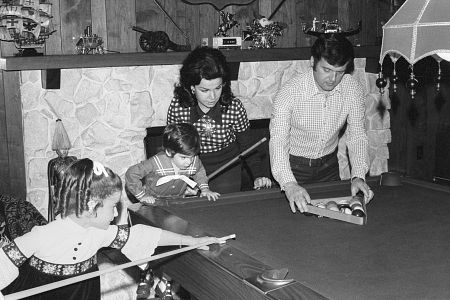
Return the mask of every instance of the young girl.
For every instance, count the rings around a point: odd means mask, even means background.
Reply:
[[[209,241],[217,243],[218,239],[209,237],[197,238],[178,234],[145,225],[137,225],[130,227],[126,225],[109,225],[117,213],[116,206],[121,197],[122,183],[119,176],[101,164],[88,159],[81,159],[72,163],[64,173],[60,187],[56,192],[56,220],[44,226],[35,226],[29,233],[17,238],[7,245],[0,248],[0,289],[4,295],[90,272],[98,270],[96,258],[97,251],[103,247],[110,247],[119,249],[131,260],[143,259],[151,255],[157,246],[176,245],[191,245]],[[31,299],[100,299],[100,278],[96,277],[78,283],[35,295]]]
[[[178,196],[183,196],[188,189],[192,190],[198,187],[201,193],[200,195],[208,198],[208,200],[217,200],[219,194],[210,190],[209,187],[205,169],[197,154],[199,153],[200,145],[200,138],[196,129],[192,124],[185,123],[167,125],[163,134],[163,151],[144,161],[130,167],[126,172],[125,179],[127,188],[139,201],[149,203],[154,203],[156,198],[162,198]]]
[[[188,122],[194,125],[201,135],[201,142],[200,157],[209,175],[236,157],[243,151],[252,146],[253,139],[249,133],[250,124],[244,107],[241,101],[233,96],[228,66],[225,56],[220,50],[207,47],[198,47],[190,53],[184,61],[180,73],[180,82],[175,86],[173,99],[169,107],[167,117],[167,124],[182,122]],[[239,192],[241,188],[241,164],[237,163],[212,178],[210,184],[212,189],[221,193]],[[260,159],[254,155],[246,160],[254,176],[254,188],[271,187],[271,181],[264,173]]]

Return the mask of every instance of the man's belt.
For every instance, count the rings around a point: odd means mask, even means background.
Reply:
[[[303,165],[307,165],[311,167],[317,167],[321,166],[326,162],[332,158],[337,155],[337,149],[331,153],[326,155],[322,157],[313,159],[314,158],[308,158],[300,156],[295,156],[296,160],[296,162],[301,164]]]

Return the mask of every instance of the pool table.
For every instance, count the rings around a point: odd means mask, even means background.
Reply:
[[[134,204],[129,208],[131,223],[146,223],[184,234],[224,236],[235,233],[237,238],[208,251],[194,250],[166,260],[162,265],[165,272],[180,283],[198,299],[450,299],[450,187],[435,184],[402,177],[401,186],[383,186],[376,177],[367,181],[375,193],[375,197],[367,206],[367,223],[362,226],[326,218],[320,218],[291,212],[284,194],[277,188],[223,195],[217,202],[210,202],[202,198],[173,199],[161,201],[158,206]],[[305,186],[313,199],[332,198],[350,195],[349,181],[311,184]],[[268,286],[256,279],[264,270],[288,268],[287,278],[295,280],[287,285]]]

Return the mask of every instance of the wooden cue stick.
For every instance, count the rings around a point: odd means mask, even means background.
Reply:
[[[65,286],[95,277],[111,272],[142,264],[169,256],[185,252],[204,246],[214,243],[212,242],[204,242],[196,245],[185,247],[171,251],[134,261],[122,264],[103,270],[96,271],[62,280],[18,292],[12,294],[4,295],[5,300],[19,299],[27,297]],[[217,238],[222,242],[225,242],[226,240],[235,238],[236,237],[235,233],[221,238]]]
[[[265,137],[263,138],[252,146],[248,148],[248,149],[242,152],[237,156],[222,166],[218,169],[207,176],[209,180],[210,179],[214,177],[219,173],[229,166],[252,150],[257,147],[261,144],[267,140],[267,138]]]

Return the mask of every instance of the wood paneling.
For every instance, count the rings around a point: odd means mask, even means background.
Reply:
[[[136,23],[135,0],[108,0],[106,8],[107,30],[108,39],[107,49],[120,52],[136,52],[136,33],[130,28]]]
[[[108,45],[108,40],[106,14],[106,1],[108,0],[98,0],[96,1],[91,1],[91,10],[92,16],[95,16],[95,18],[92,18],[92,32],[102,37],[104,45]],[[104,49],[107,50],[109,49]]]
[[[87,25],[92,26],[93,32],[103,38],[105,49],[113,51],[128,52],[142,52],[138,44],[140,34],[132,30],[131,26],[136,25],[150,31],[165,31],[173,42],[184,45],[186,41],[184,36],[164,14],[153,0],[49,0],[53,5],[53,26],[56,31],[47,41],[44,51],[46,55],[65,54],[73,54],[75,50],[75,44],[83,33]],[[277,47],[301,47],[310,46],[315,39],[302,33],[302,23],[310,26],[313,19],[322,20],[338,20],[344,29],[356,26],[359,20],[363,20],[363,25],[361,33],[349,38],[354,42],[363,45],[373,45],[378,42],[381,35],[381,24],[389,19],[391,13],[390,1],[386,0],[375,1],[371,0],[340,0],[336,1],[322,0],[286,0],[273,16],[272,20],[286,23],[288,27],[283,31],[283,36],[277,38]],[[203,37],[211,39],[214,35],[221,21],[218,11],[211,4],[191,5],[179,0],[157,0],[168,13],[180,28],[189,36],[192,47],[199,45]],[[256,18],[262,16],[269,17],[283,0],[257,0],[251,4],[243,6],[228,6],[223,10],[233,14],[235,19],[240,24],[228,32],[230,35],[241,36],[244,29]],[[13,43],[0,42],[0,48],[2,56],[10,56],[17,53]]]
[[[53,29],[55,32],[46,40],[45,47],[45,53],[48,55],[62,54],[61,44],[62,46],[62,39],[61,20],[60,7],[59,0],[51,0],[52,6],[52,17],[53,15],[52,22]]]
[[[61,38],[60,53],[53,53],[56,54],[75,54],[75,45],[87,26],[92,26],[91,17],[91,1],[89,0],[59,0],[60,30]],[[51,35],[49,39],[50,41],[53,37]],[[98,0],[91,0],[94,1],[100,1]],[[58,12],[54,12],[55,15]]]
[[[3,73],[5,72],[0,72],[0,190],[3,193],[10,193],[10,181],[9,170],[10,166],[9,161],[8,137],[6,119],[7,111],[6,102],[6,98],[4,92],[4,88]]]
[[[24,151],[21,104],[20,89],[20,72],[15,71],[11,72],[2,72],[1,80],[3,85],[0,102],[0,117],[3,117],[2,122],[3,127],[0,131],[0,143],[3,144],[0,149],[2,157],[0,168],[5,169],[1,171],[1,181],[2,193],[7,193],[25,199],[26,193]],[[6,161],[6,165],[2,164]]]

